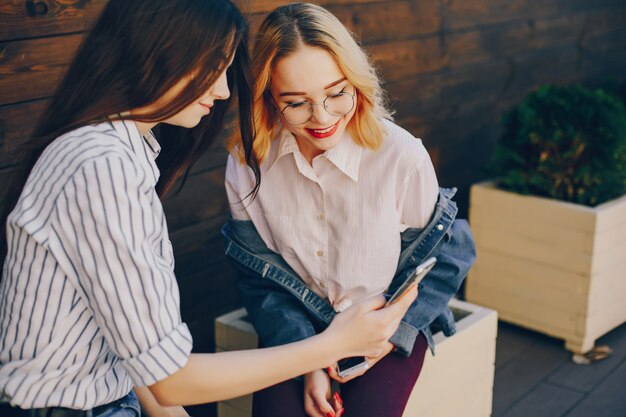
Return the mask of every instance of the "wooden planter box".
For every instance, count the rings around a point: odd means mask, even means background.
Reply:
[[[466,286],[466,296],[469,301],[496,309],[501,319],[565,340],[566,349],[576,353],[583,353],[592,349],[597,338],[626,321],[626,228],[626,196],[593,208],[545,198],[521,195],[496,189],[492,183],[482,183],[472,186],[470,200],[470,221],[477,245],[477,261],[469,275]]]
[[[491,416],[497,325],[497,313],[492,310],[456,300],[451,300],[450,305],[457,323],[457,334],[448,339],[440,332],[435,334],[436,356],[427,353],[421,374],[410,397],[403,417],[416,417],[420,416],[439,417],[463,416],[468,417],[487,417]],[[255,348],[257,344],[257,337],[251,324],[245,320],[247,315],[244,309],[239,309],[216,319],[216,351],[225,351]],[[218,417],[251,417],[252,395],[218,402]]]

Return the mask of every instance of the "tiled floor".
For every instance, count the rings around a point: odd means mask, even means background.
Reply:
[[[575,365],[570,360],[570,354],[564,350],[562,341],[505,323],[500,323],[497,344],[493,412],[493,417],[626,417],[626,324],[616,329],[599,340],[596,344],[608,344],[614,351],[613,356],[588,366]]]

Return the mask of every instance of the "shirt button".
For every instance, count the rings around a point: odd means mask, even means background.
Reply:
[[[437,230],[442,231],[444,227],[443,226],[442,224],[439,224],[436,226]]]
[[[326,284],[323,282],[322,282],[318,285],[321,287],[319,288],[326,289]]]
[[[325,219],[325,218],[324,214],[320,214],[316,217],[321,221]]]
[[[324,254],[324,252],[320,250],[316,252],[317,256],[322,257]]]

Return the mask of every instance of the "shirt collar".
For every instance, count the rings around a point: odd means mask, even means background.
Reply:
[[[150,129],[145,135],[142,135],[134,121],[126,119],[117,119],[110,122],[117,132],[120,138],[136,153],[138,152],[137,147],[143,150],[140,151],[152,156],[152,160],[156,160],[161,151],[161,147]]]
[[[358,177],[363,148],[354,143],[350,134],[346,131],[336,147],[325,152],[323,155],[325,157],[342,172],[354,181],[358,182]],[[267,168],[266,172],[269,172],[283,156],[290,154],[294,154],[294,158],[300,151],[295,138],[293,134],[286,129],[282,128],[276,141],[276,146],[272,146],[267,159]]]
[[[156,185],[160,176],[160,172],[156,163],[156,159],[159,154],[161,148],[151,131],[147,135],[142,136],[138,129],[137,125],[131,120],[123,120],[117,119],[110,122],[113,127],[116,131],[120,140],[132,151],[143,170],[153,181]]]
[[[160,153],[161,149],[160,145],[156,139],[151,129],[146,133],[147,134],[142,136],[143,139],[145,143],[148,147],[154,158],[155,159],[157,158]]]
[[[343,136],[337,146],[325,152],[325,157],[337,167],[341,171],[355,182],[357,182],[359,177],[359,171],[363,148],[355,143],[351,136],[346,130]]]
[[[267,158],[267,168],[266,172],[269,172],[283,156],[290,154],[295,154],[300,152],[294,136],[286,128],[279,127],[279,132],[278,137],[274,140]]]

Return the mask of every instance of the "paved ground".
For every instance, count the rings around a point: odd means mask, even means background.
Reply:
[[[570,360],[570,355],[563,349],[563,342],[516,326],[500,323],[497,341],[493,417],[626,417],[626,323],[599,340],[597,344],[608,344],[614,351],[613,355],[609,358],[587,366],[575,365]]]

